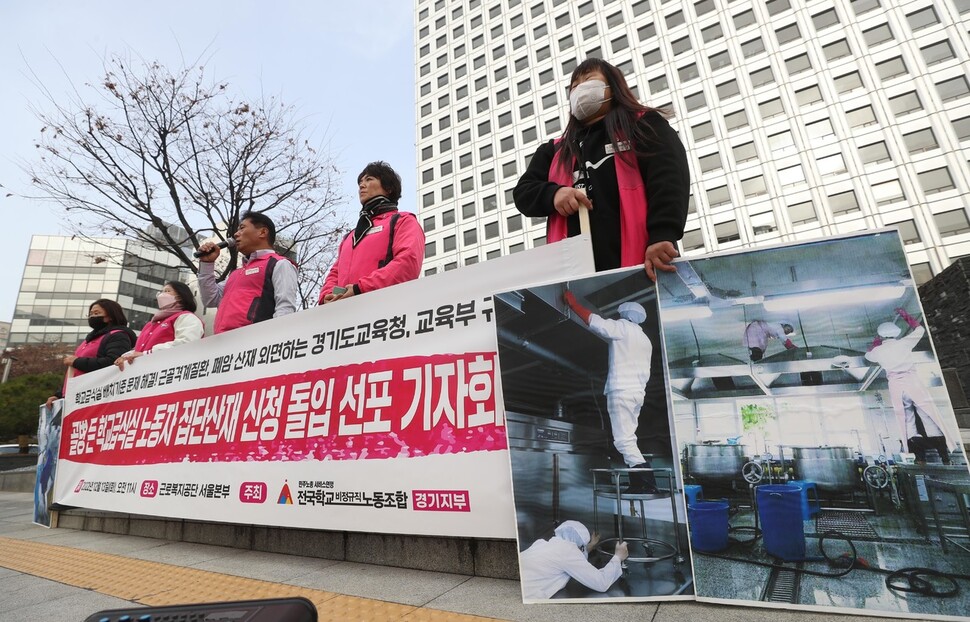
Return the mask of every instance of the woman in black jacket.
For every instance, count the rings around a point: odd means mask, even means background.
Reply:
[[[132,330],[127,327],[127,319],[121,307],[117,302],[107,299],[100,299],[89,305],[88,324],[92,329],[72,355],[65,356],[62,361],[68,369],[62,390],[57,392],[47,400],[47,406],[51,407],[54,400],[62,398],[69,378],[111,366],[118,357],[132,349],[137,338]]]

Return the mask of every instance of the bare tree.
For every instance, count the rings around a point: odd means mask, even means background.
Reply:
[[[227,84],[206,78],[204,62],[172,71],[158,63],[134,63],[117,54],[106,59],[102,81],[84,86],[94,97],[85,98],[77,89],[65,102],[42,87],[46,101],[34,111],[43,124],[36,146],[40,154],[36,161],[25,166],[40,199],[52,200],[65,208],[72,233],[87,240],[100,236],[133,238],[174,256],[186,269],[199,271],[190,253],[206,238],[226,239],[235,232],[242,214],[248,210],[267,213],[277,226],[277,250],[297,255],[301,271],[301,293],[304,303],[315,301],[314,290],[319,287],[322,271],[331,262],[343,231],[336,223],[339,172],[330,156],[311,146],[295,109],[272,96],[255,103],[231,96]],[[223,279],[240,263],[234,248],[218,278]]]

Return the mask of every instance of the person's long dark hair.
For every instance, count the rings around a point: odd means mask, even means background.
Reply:
[[[668,119],[672,114],[669,109],[655,108],[641,104],[629,87],[621,71],[610,63],[598,58],[588,58],[576,67],[570,78],[570,88],[579,78],[598,70],[604,75],[612,95],[612,105],[603,120],[615,153],[620,157],[642,156],[650,154],[648,146],[653,137],[644,131],[637,121],[641,114],[655,112]],[[557,143],[557,150],[562,152],[561,164],[566,166],[580,156],[577,138],[578,133],[585,125],[571,114],[561,140]],[[621,152],[619,143],[628,140],[632,142],[632,150]]]

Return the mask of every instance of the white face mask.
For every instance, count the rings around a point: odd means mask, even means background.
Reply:
[[[158,308],[163,309],[169,308],[176,303],[176,297],[173,295],[166,292],[161,292],[156,295]]]
[[[592,79],[581,83],[572,89],[569,97],[571,113],[580,121],[584,121],[598,112],[600,108],[609,98],[605,98],[605,91],[608,85],[604,81]]]

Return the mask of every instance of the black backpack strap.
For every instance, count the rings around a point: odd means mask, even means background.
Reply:
[[[379,261],[378,266],[379,268],[383,268],[391,262],[393,258],[393,246],[395,230],[397,221],[401,215],[399,211],[392,215],[390,222],[390,230],[389,232],[387,249],[385,259]]]

